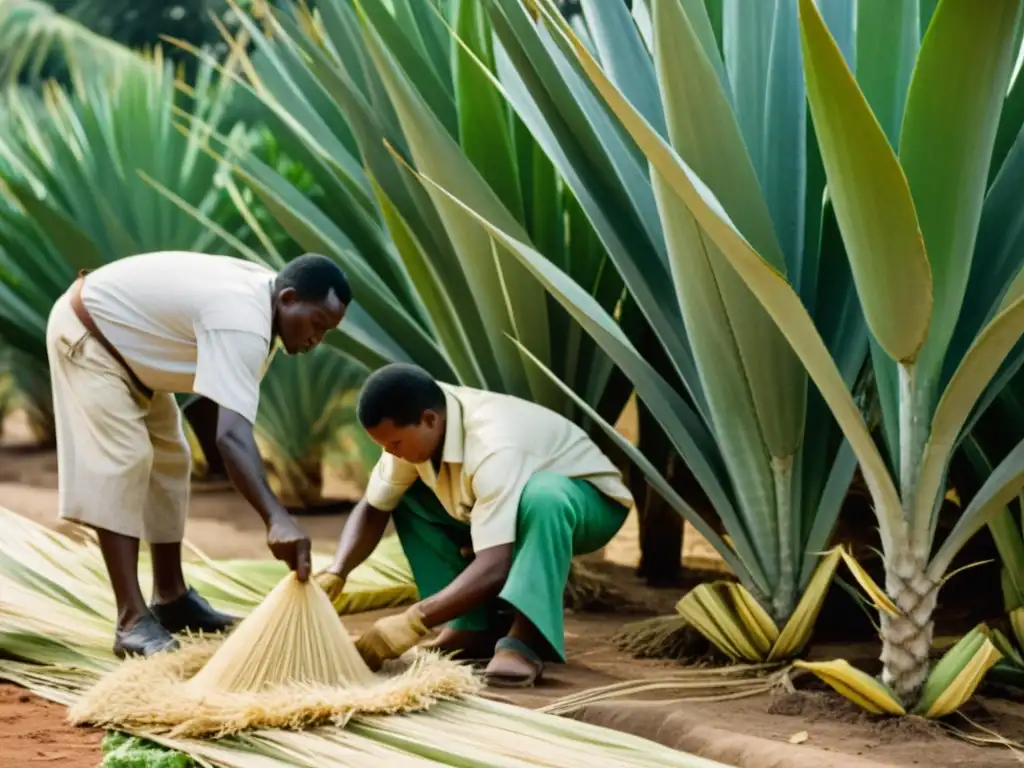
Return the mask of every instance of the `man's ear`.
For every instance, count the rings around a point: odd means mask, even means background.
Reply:
[[[294,287],[286,287],[280,291],[278,299],[282,303],[288,305],[295,303],[297,299],[297,293]]]
[[[435,428],[438,422],[439,414],[435,411],[431,409],[427,409],[422,413],[420,421],[425,426],[430,429]]]

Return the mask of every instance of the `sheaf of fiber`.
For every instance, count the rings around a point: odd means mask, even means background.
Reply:
[[[144,730],[177,738],[214,738],[260,728],[300,729],[327,724],[342,726],[356,714],[393,714],[426,710],[437,702],[477,693],[482,685],[470,668],[433,653],[419,650],[409,664],[395,663],[387,673],[376,675],[371,683],[345,686],[290,682],[259,691],[205,691],[189,684],[218,649],[220,642],[206,638],[185,639],[180,650],[146,659],[131,659],[102,679],[69,708],[68,717],[73,724],[129,730]]]
[[[237,627],[207,663],[188,683],[198,693],[218,691],[255,692],[286,683],[305,683],[332,686],[369,685],[376,679],[361,657],[326,594],[315,581],[300,583],[294,573],[289,573]]]
[[[420,653],[409,667],[397,674],[374,674],[366,665],[322,589],[313,580],[302,584],[290,573],[226,639],[187,638],[179,650],[145,659],[128,660],[93,687],[68,711],[71,722],[130,730],[144,728],[178,737],[219,737],[258,727],[297,729],[329,723],[341,726],[355,714],[389,714],[424,710],[437,701],[476,692],[480,687],[470,668],[433,654]]]

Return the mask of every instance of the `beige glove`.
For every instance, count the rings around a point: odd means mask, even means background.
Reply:
[[[344,578],[330,571],[325,570],[317,573],[314,578],[330,599],[336,612],[340,612],[343,601],[343,594],[345,583]]]
[[[364,660],[373,671],[379,670],[385,660],[396,659],[419,642],[429,632],[423,621],[422,612],[417,603],[403,613],[378,620],[373,626],[356,641],[356,647]]]

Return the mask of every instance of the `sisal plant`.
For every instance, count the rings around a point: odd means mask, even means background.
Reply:
[[[178,652],[162,654],[154,664],[141,661],[118,662],[109,649],[109,631],[115,614],[99,551],[93,543],[62,536],[0,508],[0,525],[6,533],[0,540],[0,677],[63,705],[79,716],[91,706],[104,708],[108,715],[119,707],[132,707],[136,724],[110,727],[187,755],[199,764],[233,768],[354,766],[518,768],[537,766],[552,768],[723,768],[722,764],[674,750],[641,738],[572,720],[484,699],[469,692],[468,677],[447,677],[465,684],[460,693],[436,686],[437,674],[449,675],[451,663],[426,653],[412,654],[372,682],[330,688],[354,703],[354,691],[397,691],[408,700],[414,678],[430,691],[432,706],[405,707],[403,716],[382,713],[403,710],[350,705],[343,715],[321,717],[316,728],[310,720],[270,728],[260,720],[259,696],[271,696],[280,717],[288,706],[304,706],[282,695],[290,661],[279,662],[254,675],[239,650],[243,642],[277,647],[279,653],[295,653],[296,635],[260,631],[261,613],[274,614],[271,621],[331,625],[324,636],[339,641],[342,650],[335,662],[321,661],[326,666],[351,660],[344,630],[325,595],[309,584],[300,585],[287,575],[266,593],[246,598],[239,584],[259,584],[261,578],[246,579],[247,566],[266,579],[264,563],[189,562],[186,575],[194,584],[201,580],[214,607],[247,615],[227,640],[188,639]],[[208,700],[237,695],[255,704],[241,716],[259,715],[246,726],[216,727],[227,735],[217,739],[182,735],[209,729],[192,714],[191,724],[173,736],[166,709],[156,712],[163,725],[139,723],[140,706],[153,706],[158,697],[156,669],[184,696],[189,685],[202,690]],[[351,578],[367,579],[380,550]],[[364,672],[351,669],[343,674],[370,681]],[[319,687],[308,683],[300,686],[308,697]],[[334,652],[303,650],[307,657]],[[140,667],[154,666],[138,678]]]

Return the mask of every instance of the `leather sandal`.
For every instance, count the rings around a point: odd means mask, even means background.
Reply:
[[[485,671],[484,676],[486,684],[493,687],[514,688],[532,687],[542,676],[544,665],[539,655],[525,643],[517,638],[505,637],[497,642],[494,656]]]
[[[115,634],[115,642],[112,650],[117,657],[123,659],[129,656],[138,656],[149,657],[157,653],[176,650],[180,645],[171,633],[151,616],[144,616],[128,629],[118,629]]]
[[[174,634],[186,631],[191,632],[218,633],[231,628],[238,621],[235,617],[215,611],[207,601],[196,592],[194,588],[190,588],[183,596],[169,603],[149,605],[154,617],[168,632]]]

